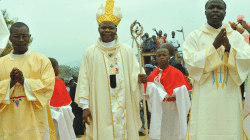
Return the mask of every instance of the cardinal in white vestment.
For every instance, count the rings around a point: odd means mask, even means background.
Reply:
[[[99,27],[100,38],[98,38],[96,43],[88,48],[83,54],[81,66],[79,73],[78,81],[75,98],[75,102],[83,109],[83,119],[86,125],[86,140],[139,140],[139,136],[138,132],[142,125],[139,114],[140,114],[139,104],[140,100],[139,83],[146,83],[147,78],[145,74],[139,74],[140,71],[138,62],[135,55],[134,51],[131,46],[123,43],[121,41],[117,36],[117,27],[122,17],[121,10],[113,0],[107,0],[106,4],[101,5],[97,13],[97,20]]]
[[[239,87],[245,80],[249,71],[250,61],[250,47],[245,41],[242,35],[235,31],[227,24],[222,23],[226,13],[226,3],[222,0],[209,0],[205,6],[206,10],[205,13],[208,21],[202,25],[199,29],[192,32],[188,35],[184,44],[183,53],[184,59],[191,77],[194,81],[193,84],[191,108],[190,118],[186,140],[243,140],[246,136],[243,130],[242,122],[243,108],[241,92]]]
[[[169,52],[166,48],[162,48],[157,50],[156,57],[159,67],[154,70],[150,75],[147,80],[147,84],[145,85],[146,91],[146,95],[148,95],[152,105],[150,131],[149,137],[153,140],[184,140],[186,136],[187,126],[187,117],[190,107],[190,100],[189,96],[188,91],[192,89],[188,81],[182,72],[175,68],[169,65],[168,62],[170,58]]]
[[[55,82],[54,91],[52,96],[50,102],[51,113],[55,127],[57,134],[57,140],[76,140],[76,136],[74,132],[73,125],[73,121],[75,117],[72,111],[72,109],[70,105],[72,101],[64,83],[64,81],[58,78],[55,78]],[[58,76],[60,71],[59,72],[59,68],[58,61],[57,60],[53,58],[49,58],[53,67],[55,74],[55,76]]]

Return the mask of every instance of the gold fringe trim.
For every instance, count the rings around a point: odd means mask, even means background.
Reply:
[[[57,137],[55,128],[51,114],[49,103],[47,106],[46,104],[47,113],[49,128],[50,136],[50,140],[57,140]]]
[[[215,75],[217,90],[219,87],[218,78],[217,73],[218,75],[217,70],[216,68],[215,71]]]

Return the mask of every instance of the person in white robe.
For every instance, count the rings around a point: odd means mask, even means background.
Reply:
[[[244,107],[243,120],[243,129],[247,139],[250,139],[250,84],[249,79],[250,75],[248,73],[248,78],[247,82],[248,81],[246,86],[245,99]],[[246,29],[248,32],[249,34],[250,32],[250,24],[247,24],[246,21],[242,20],[237,21],[242,25],[242,27]],[[250,71],[250,68],[249,69]]]
[[[151,117],[150,132],[149,136],[151,140],[184,140],[186,136],[187,126],[187,117],[190,107],[191,102],[189,97],[188,90],[191,90],[192,88],[188,82],[188,81],[183,73],[177,69],[169,65],[168,62],[170,58],[169,52],[166,48],[162,48],[157,50],[156,57],[159,67],[154,70],[150,75],[147,80],[147,85],[145,86],[146,90],[146,94],[150,100],[152,107]]]
[[[226,3],[222,0],[209,0],[205,6],[205,12],[207,20],[199,29],[192,32],[188,35],[184,44],[183,53],[184,59],[191,78],[194,80],[193,85],[191,107],[191,111],[186,140],[233,140],[243,140],[246,136],[243,131],[242,120],[243,110],[243,106],[241,92],[239,87],[245,80],[249,71],[250,61],[250,47],[245,41],[242,35],[232,29],[228,24],[224,24],[223,21],[226,14]]]
[[[140,112],[139,104],[140,100],[139,83],[146,83],[146,74],[139,74],[140,71],[138,62],[135,55],[134,51],[131,46],[123,43],[121,41],[117,36],[117,27],[122,17],[121,10],[114,0],[107,0],[105,4],[101,5],[96,15],[99,28],[100,38],[98,38],[96,43],[88,48],[83,54],[81,66],[79,73],[79,75],[75,98],[75,102],[83,109],[83,119],[86,125],[86,139],[89,140],[132,140],[139,140],[139,136],[138,132],[141,127]]]

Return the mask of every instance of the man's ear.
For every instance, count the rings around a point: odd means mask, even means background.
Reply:
[[[98,32],[100,33],[100,25],[98,28]]]

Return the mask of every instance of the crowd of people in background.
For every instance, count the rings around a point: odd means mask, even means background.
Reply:
[[[179,40],[175,37],[175,31],[172,31],[172,37],[171,39],[167,39],[167,33],[165,33],[163,34],[162,30],[157,31],[155,28],[153,29],[156,33],[156,37],[155,35],[151,35],[153,36],[151,37],[150,38],[148,33],[145,33],[142,37],[143,45],[142,43],[143,52],[146,53],[152,52],[156,52],[156,50],[160,48],[162,44],[167,43],[171,43],[174,47],[177,52],[178,52],[178,49],[180,46]]]
[[[31,36],[27,25],[21,22],[14,23],[10,29],[10,39],[14,50],[8,55],[0,59],[0,100],[0,118],[1,122],[0,129],[0,139],[51,140],[59,139],[74,140],[81,137],[86,132],[86,140],[106,140],[117,139],[140,140],[138,135],[145,136],[145,129],[149,129],[149,136],[151,140],[168,140],[219,139],[235,139],[244,140],[245,129],[250,136],[249,122],[244,124],[249,128],[243,127],[245,118],[249,116],[249,109],[243,114],[243,98],[239,98],[240,91],[244,95],[244,84],[240,90],[239,85],[246,81],[249,74],[250,48],[241,35],[228,25],[223,23],[226,12],[226,3],[222,0],[209,0],[205,6],[207,21],[199,29],[190,33],[183,46],[183,59],[178,52],[180,44],[173,30],[171,39],[167,39],[167,34],[153,29],[157,33],[150,38],[148,32],[142,36],[143,44],[143,53],[152,53],[145,61],[144,69],[146,74],[142,74],[142,70],[138,63],[132,47],[122,42],[117,36],[117,27],[122,18],[120,9],[111,0],[107,0],[106,6],[101,5],[97,15],[98,29],[100,36],[95,45],[91,46],[84,52],[78,79],[74,74],[70,79],[59,78],[59,65],[57,60],[29,50],[28,45]],[[238,20],[239,24],[250,33],[250,26],[243,20]],[[249,95],[247,100],[245,109],[250,108]],[[119,14],[116,19],[110,18],[113,13]],[[114,7],[114,12],[109,13],[110,7]],[[146,108],[147,118],[142,110]],[[146,96],[146,103],[141,99]],[[214,15],[213,11],[217,11]]]

